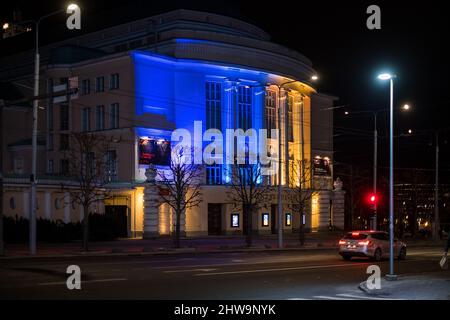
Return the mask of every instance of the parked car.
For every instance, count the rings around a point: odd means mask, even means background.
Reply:
[[[379,261],[383,258],[389,257],[389,247],[390,249],[389,235],[387,232],[379,231],[366,231],[355,231],[347,233],[339,242],[339,253],[343,258],[343,259],[348,261],[353,257],[368,257],[374,259],[375,261]],[[394,238],[394,256],[401,260],[406,259],[406,244]]]

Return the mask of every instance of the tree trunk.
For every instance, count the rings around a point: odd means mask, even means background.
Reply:
[[[176,212],[176,221],[175,230],[174,247],[176,248],[180,248],[180,233],[181,215],[181,209],[177,209]]]
[[[247,228],[246,243],[248,247],[251,247],[252,245],[252,206],[250,205],[245,205],[244,208],[244,216],[248,217],[247,218]]]
[[[89,233],[89,207],[88,205],[84,205],[83,208],[84,212],[83,223],[82,221],[83,233],[83,239],[82,243],[83,249],[84,251],[88,251]]]

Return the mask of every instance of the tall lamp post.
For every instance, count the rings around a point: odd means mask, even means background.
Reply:
[[[374,131],[373,166],[373,196],[376,197],[373,205],[374,215],[371,221],[372,224],[371,229],[376,230],[378,225],[377,220],[377,199],[376,201],[377,195],[377,171],[378,139],[377,122],[378,114],[382,112],[387,111],[385,108],[380,110],[372,111],[368,111],[346,112],[345,115],[354,114],[365,114],[370,113],[373,115],[374,123]],[[402,107],[402,111],[409,111],[411,106],[405,103]]]
[[[387,280],[395,280],[398,278],[394,273],[394,247],[394,203],[393,199],[394,195],[393,190],[393,169],[394,165],[393,156],[394,158],[393,149],[393,96],[393,92],[394,84],[393,80],[395,76],[388,73],[383,73],[378,75],[378,79],[385,81],[389,79],[390,85],[390,98],[389,121],[390,125],[389,142],[389,183],[389,238],[390,242],[389,255],[390,253],[389,262],[389,274],[385,276]]]
[[[23,23],[35,23],[35,54],[34,77],[34,89],[33,110],[32,133],[32,172],[30,177],[31,189],[30,216],[29,214],[29,250],[31,255],[36,254],[36,197],[37,153],[37,138],[38,116],[38,109],[39,83],[40,58],[39,49],[39,27],[41,22],[45,19],[66,11],[66,9],[61,9],[45,15],[36,20],[23,21]],[[75,6],[73,3],[68,8]]]

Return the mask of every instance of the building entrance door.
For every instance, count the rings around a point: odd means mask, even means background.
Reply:
[[[208,235],[220,235],[222,232],[222,204],[218,204],[210,203],[208,205]]]
[[[109,205],[105,206],[105,215],[110,218],[113,221],[114,225],[115,236],[124,238],[128,236],[127,213],[128,207],[125,205]]]

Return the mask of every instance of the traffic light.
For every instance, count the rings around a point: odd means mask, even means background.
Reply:
[[[376,194],[372,193],[370,193],[367,197],[367,203],[373,206],[377,204],[378,200],[378,196]]]

